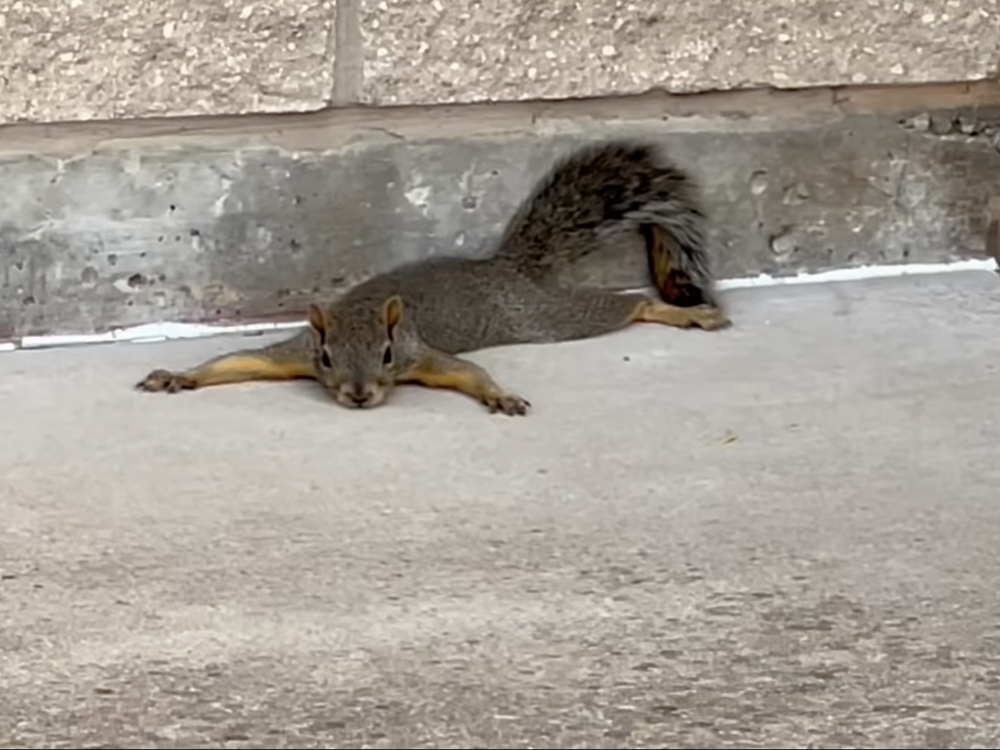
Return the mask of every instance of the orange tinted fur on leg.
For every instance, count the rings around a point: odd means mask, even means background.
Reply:
[[[182,390],[191,390],[205,387],[253,381],[278,381],[313,377],[313,367],[308,361],[295,359],[278,359],[259,352],[243,352],[223,356],[182,372],[173,372],[161,369],[152,372],[136,386],[142,390],[176,392]]]
[[[484,404],[492,411],[500,411],[510,415],[525,413],[530,404],[527,400],[503,390],[484,369],[470,362],[442,352],[431,352],[426,354],[410,369],[399,378],[400,382],[415,382],[429,387],[453,390],[471,396]]]
[[[632,318],[632,322],[643,322],[656,323],[681,328],[699,327],[705,330],[714,330],[728,326],[729,322],[725,315],[717,308],[708,306],[686,307],[679,307],[657,300],[644,300],[638,303]]]
[[[258,380],[288,380],[312,377],[312,366],[302,362],[279,361],[252,354],[236,354],[219,359],[194,370],[192,374],[200,387]]]

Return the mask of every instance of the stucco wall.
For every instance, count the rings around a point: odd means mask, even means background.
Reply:
[[[1000,0],[868,0],[846,4],[840,0],[541,0],[426,0],[152,0],[8,0],[0,9],[0,122],[78,120],[173,115],[313,110],[329,103],[401,104],[517,100],[637,93],[656,88],[679,92],[763,86],[792,87],[854,83],[893,83],[980,79],[995,76],[1000,66]]]

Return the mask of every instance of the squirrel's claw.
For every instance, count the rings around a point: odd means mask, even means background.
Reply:
[[[142,381],[135,384],[135,389],[147,392],[157,392],[176,393],[182,390],[193,388],[194,384],[190,382],[190,379],[179,373],[174,373],[161,369],[151,371]]]
[[[517,395],[504,392],[498,392],[489,394],[483,398],[484,403],[492,413],[502,412],[507,415],[525,415],[530,408],[531,405],[529,401]]]
[[[695,313],[694,322],[697,327],[707,331],[712,331],[727,328],[731,325],[731,322],[724,312],[717,307],[705,305],[694,308]]]

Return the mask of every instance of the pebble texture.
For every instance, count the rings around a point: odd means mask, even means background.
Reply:
[[[307,110],[319,107],[330,97],[332,65],[332,26],[335,0],[267,0],[261,3],[238,0],[47,0],[15,0],[0,11],[0,121],[57,121],[169,115]]]
[[[414,3],[410,0],[362,0],[367,100],[380,104],[515,100],[637,93],[660,87],[679,92],[761,86],[793,87],[852,83],[948,81],[990,77],[1000,64],[1000,0],[931,0],[927,2],[884,0],[848,3],[834,0],[655,0],[646,3],[627,0],[527,0],[515,3],[504,0]]]
[[[170,396],[132,392],[130,385],[153,365],[174,366],[265,340],[244,338],[0,354],[0,409],[11,428],[0,432],[0,748],[814,748],[1000,748],[1000,549],[998,545],[1000,297],[992,274],[743,291],[729,296],[736,325],[716,334],[643,326],[586,342],[482,351],[472,356],[536,407],[526,418],[495,416],[458,394],[404,387],[381,409],[354,413],[333,405],[312,383],[252,384]]]
[[[635,94],[655,88],[684,92],[768,85],[781,87],[857,83],[967,80],[995,76],[1000,66],[1000,0],[930,0],[926,3],[876,0],[852,4],[831,0],[655,0],[643,3],[626,0],[523,0],[477,0],[414,2],[410,0],[269,0],[260,3],[237,0],[44,0],[12,0],[0,12],[0,122],[80,120],[190,114],[223,114],[317,109],[331,100],[336,4],[344,15],[341,101],[357,95],[370,104],[442,103]]]

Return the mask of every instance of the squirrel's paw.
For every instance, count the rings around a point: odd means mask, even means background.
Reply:
[[[176,393],[182,390],[192,389],[196,386],[193,380],[181,373],[176,373],[161,369],[157,369],[149,373],[143,380],[136,384],[136,389],[148,392],[159,392]]]
[[[501,412],[507,415],[525,415],[530,407],[530,402],[523,398],[514,394],[501,391],[496,391],[485,395],[482,400],[491,413]]]
[[[707,331],[712,331],[722,329],[731,325],[731,321],[720,308],[714,306],[704,305],[692,309],[693,316],[692,320],[697,327]]]

